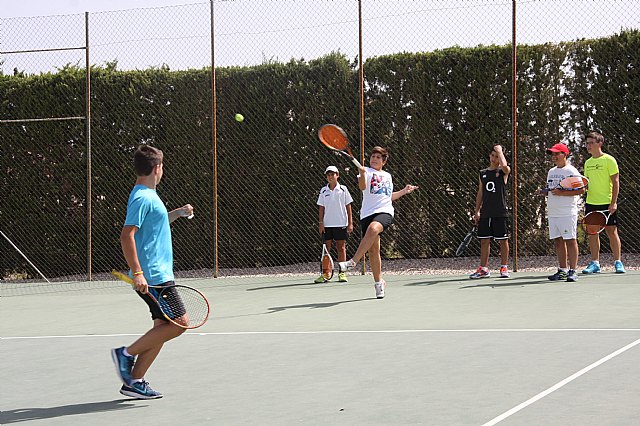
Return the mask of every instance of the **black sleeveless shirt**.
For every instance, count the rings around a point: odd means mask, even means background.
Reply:
[[[505,174],[501,168],[495,170],[486,169],[480,170],[480,178],[483,187],[482,200],[482,206],[480,212],[480,218],[499,217],[507,217],[506,192],[506,186],[504,178]]]

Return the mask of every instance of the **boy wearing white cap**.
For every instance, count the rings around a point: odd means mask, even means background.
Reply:
[[[346,261],[346,240],[348,235],[353,231],[352,212],[351,204],[353,200],[347,187],[338,183],[339,172],[336,166],[328,166],[325,171],[327,183],[321,190],[317,202],[319,209],[319,231],[323,238],[328,250],[331,250],[333,240],[335,239],[338,256],[338,261]],[[346,272],[339,272],[338,277],[340,282],[347,282]],[[313,282],[318,283],[326,282],[322,275]]]

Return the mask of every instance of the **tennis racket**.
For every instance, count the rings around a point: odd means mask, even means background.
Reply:
[[[349,141],[345,132],[342,128],[332,124],[327,124],[320,127],[318,131],[318,137],[323,144],[330,149],[350,159],[353,164],[358,168],[363,167],[355,158],[349,146]]]
[[[458,247],[455,253],[456,256],[460,256],[463,254],[470,244],[470,243],[477,233],[477,229],[475,225],[465,236]]]
[[[331,280],[333,276],[334,263],[327,248],[326,243],[324,238],[324,234],[322,234],[322,242],[321,269],[321,273],[326,282],[327,281]]]
[[[582,220],[581,223],[583,230],[589,235],[594,235],[598,234],[604,230],[607,224],[612,213],[607,210],[602,210],[600,211],[592,211],[585,215]],[[623,201],[618,201],[618,207]]]
[[[540,191],[543,193],[547,193],[554,189],[558,189],[570,191],[575,191],[580,190],[588,186],[588,178],[579,175],[577,176],[568,176],[561,180],[556,188],[545,188]]]
[[[149,286],[149,295],[157,304],[166,319],[170,322],[184,329],[193,329],[201,326],[207,321],[210,311],[209,303],[205,296],[199,291],[191,287],[180,285],[170,285],[166,286]],[[118,279],[133,286],[133,279],[127,275],[115,270],[110,273]]]

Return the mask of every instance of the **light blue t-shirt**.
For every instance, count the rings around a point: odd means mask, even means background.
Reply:
[[[157,285],[174,280],[172,243],[168,212],[164,204],[154,190],[139,184],[134,186],[129,197],[125,222],[125,226],[136,226],[138,230],[134,237],[139,261],[145,277],[149,285]]]

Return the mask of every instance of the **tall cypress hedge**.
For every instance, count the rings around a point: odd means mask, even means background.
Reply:
[[[324,184],[322,170],[337,159],[316,141],[317,127],[330,121],[342,125],[356,143],[359,131],[358,74],[355,64],[337,52],[318,59],[217,69],[218,229],[221,268],[281,265],[317,259],[316,191]],[[391,148],[388,168],[398,189],[410,182],[421,186],[421,190],[398,201],[396,224],[385,237],[386,257],[449,257],[467,226],[475,198],[479,170],[486,166],[492,143],[504,143],[511,163],[511,46],[480,46],[473,48],[452,48],[425,53],[403,53],[372,58],[365,61],[365,128],[367,149],[377,144]],[[92,175],[93,197],[92,238],[94,272],[124,266],[118,240],[133,177],[130,156],[139,144],[148,142],[166,153],[166,174],[158,191],[170,209],[190,202],[196,206],[198,221],[192,225],[180,220],[172,228],[178,271],[212,267],[215,226],[213,219],[213,155],[210,70],[175,71],[159,68],[121,72],[114,63],[92,68]],[[518,182],[520,253],[527,256],[553,252],[546,237],[544,199],[532,196],[551,166],[544,149],[559,140],[569,141],[574,164],[581,168],[586,156],[581,135],[591,128],[601,129],[607,138],[606,150],[617,157],[622,171],[623,195],[630,206],[637,206],[637,162],[640,138],[639,31],[631,30],[601,39],[518,47]],[[83,121],[0,124],[1,229],[15,236],[48,276],[83,273],[87,264],[86,217],[87,148]],[[84,71],[70,65],[54,73],[35,75],[0,75],[0,119],[84,115]],[[3,275],[30,269],[13,250],[4,249],[0,265]],[[360,201],[352,170],[342,176],[355,198],[356,216]],[[635,241],[635,230],[628,226],[622,237]],[[237,111],[246,116],[242,125],[231,118]]]

